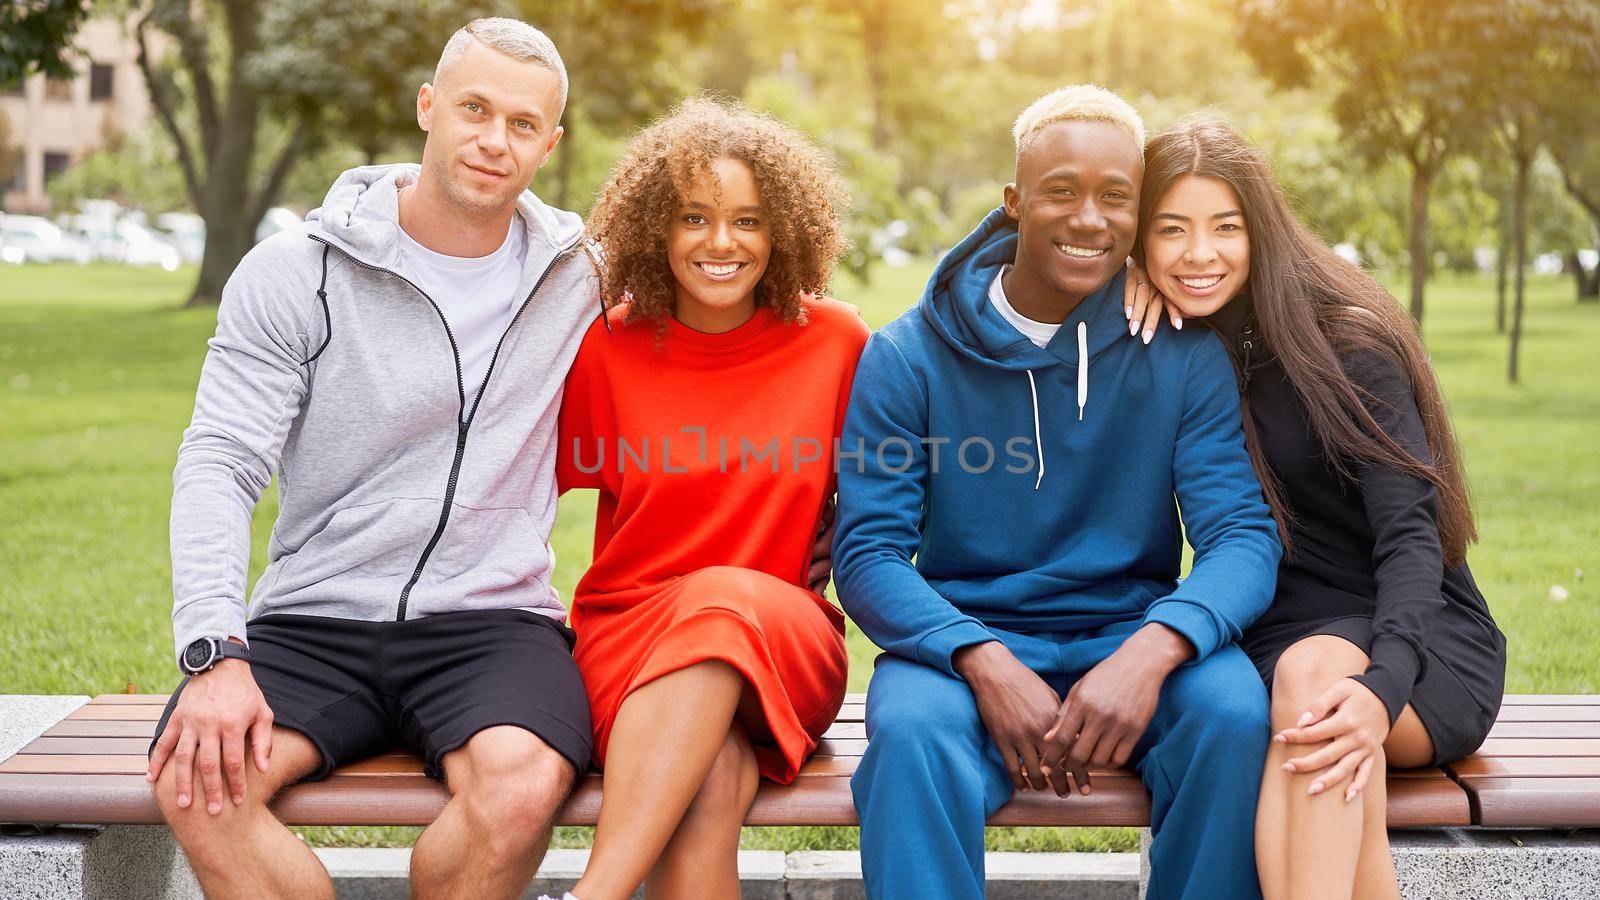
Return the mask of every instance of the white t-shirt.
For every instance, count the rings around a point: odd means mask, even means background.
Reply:
[[[495,350],[523,299],[518,290],[524,262],[525,234],[520,215],[513,215],[504,243],[489,255],[476,258],[453,257],[430,250],[399,229],[401,245],[409,273],[415,277],[417,284],[439,307],[455,340],[460,359],[462,383],[465,396],[463,419],[469,413],[487,374]]]
[[[991,284],[988,295],[991,302],[998,312],[1025,337],[1042,349],[1046,346],[1059,330],[1062,323],[1043,323],[1025,317],[1012,307],[1005,295],[1002,280],[1011,267],[1006,264]]]

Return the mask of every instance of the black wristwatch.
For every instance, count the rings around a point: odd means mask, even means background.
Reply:
[[[224,658],[240,659],[249,662],[250,658],[246,647],[231,641],[208,637],[202,637],[192,642],[185,648],[180,661],[180,668],[186,675],[193,676],[209,670]]]

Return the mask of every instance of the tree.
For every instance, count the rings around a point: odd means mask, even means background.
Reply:
[[[70,78],[73,74],[72,59],[76,54],[70,42],[89,13],[89,3],[84,0],[34,0],[19,2],[0,3],[0,90],[14,88],[36,71],[58,78]]]
[[[1585,107],[1583,113],[1590,124],[1586,127],[1564,129],[1551,135],[1548,146],[1560,170],[1564,188],[1589,217],[1593,227],[1592,244],[1600,252],[1600,132],[1593,123],[1600,121],[1600,98],[1592,91],[1575,99]],[[1573,253],[1572,262],[1579,302],[1600,302],[1600,263],[1591,271],[1585,271]]]
[[[1330,84],[1335,93],[1331,108],[1349,147],[1375,167],[1395,155],[1406,161],[1411,177],[1408,211],[1411,279],[1410,312],[1421,323],[1429,261],[1429,203],[1433,184],[1464,128],[1466,70],[1474,63],[1451,43],[1455,34],[1447,25],[1449,4],[1426,0],[1244,0],[1239,7],[1239,39],[1268,76],[1283,87]]]
[[[226,280],[253,243],[258,221],[274,203],[292,167],[312,139],[310,119],[293,123],[266,163],[264,172],[258,171],[258,157],[269,152],[262,146],[268,124],[268,100],[246,74],[248,59],[264,45],[260,4],[251,0],[196,4],[183,0],[154,0],[135,26],[139,65],[144,75],[156,117],[170,137],[189,198],[206,224],[206,244],[199,277],[188,304],[199,305],[217,303]],[[153,56],[149,34],[157,29],[175,38],[179,49],[174,66]]]
[[[1513,170],[1511,226],[1513,296],[1509,327],[1508,379],[1518,382],[1528,244],[1528,203],[1535,160],[1542,146],[1572,129],[1591,130],[1574,98],[1590,95],[1600,71],[1600,5],[1593,0],[1519,0],[1515,4],[1490,0],[1462,0],[1449,6],[1446,25],[1467,57],[1473,61],[1468,94],[1476,117],[1488,122]]]
[[[332,143],[354,143],[371,159],[401,135],[414,131],[414,93],[438,56],[441,38],[467,19],[467,6],[445,0],[405,3],[394,0],[279,0],[269,7],[258,0],[152,0],[134,31],[156,118],[167,133],[190,200],[206,224],[206,249],[190,305],[216,303],[229,275],[253,244],[259,220],[278,201],[293,169],[301,158]],[[175,38],[176,59],[157,59],[151,51],[151,32],[159,30]]]
[[[547,33],[558,49],[568,72],[570,88],[562,142],[555,155],[551,201],[562,208],[573,202],[577,165],[588,128],[605,136],[624,133],[665,112],[669,104],[693,91],[694,81],[686,69],[695,60],[690,44],[706,30],[715,14],[725,11],[725,0],[674,0],[665,3],[648,0],[517,0],[520,17]]]

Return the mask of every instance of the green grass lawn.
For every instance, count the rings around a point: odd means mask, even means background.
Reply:
[[[167,516],[175,451],[187,419],[214,312],[179,309],[194,275],[112,267],[0,267],[0,649],[0,693],[37,693],[166,692],[178,681],[172,660]],[[1483,536],[1469,560],[1511,644],[1508,691],[1600,692],[1600,591],[1600,306],[1575,306],[1569,280],[1533,279],[1529,298],[1521,386],[1505,380],[1505,337],[1493,333],[1493,285],[1485,278],[1446,278],[1431,283],[1426,334],[1461,436]],[[861,306],[870,325],[881,326],[916,299],[928,269],[924,266],[877,271],[871,284],[842,281],[836,295]],[[990,829],[990,845],[997,849],[1137,849],[1131,829]],[[568,597],[589,559],[594,496],[585,492],[564,499],[553,541],[560,560],[556,583]],[[747,829],[746,845],[753,848],[854,848],[857,832],[848,828]],[[416,829],[305,829],[310,841],[348,844],[406,844]],[[270,491],[256,511],[252,576],[260,572],[277,500]],[[859,633],[851,631],[851,690],[865,690],[875,650]],[[565,845],[587,843],[588,829],[564,829],[557,839]]]

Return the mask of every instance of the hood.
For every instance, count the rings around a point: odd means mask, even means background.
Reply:
[[[931,278],[918,307],[933,330],[958,353],[983,365],[1024,374],[1028,382],[1038,472],[1034,490],[1040,487],[1046,471],[1036,370],[1062,365],[1076,372],[1077,420],[1085,419],[1091,360],[1106,348],[1131,337],[1121,302],[1126,269],[1120,270],[1110,281],[1077,305],[1048,344],[1041,349],[1004,320],[988,299],[989,289],[1004,265],[1014,262],[1019,238],[1018,226],[1001,207],[988,214],[978,227],[946,254]]]
[[[397,272],[402,270],[401,245],[398,239],[398,195],[400,188],[417,180],[421,171],[420,165],[408,163],[354,168],[343,172],[330,188],[321,206],[307,214],[315,237],[322,238],[364,264]],[[582,237],[583,221],[577,214],[545,205],[528,189],[518,196],[517,211],[526,231],[528,248],[524,271],[542,271],[558,252],[572,245]]]
[[[959,353],[986,366],[1013,371],[1028,371],[1061,364],[1076,369],[1080,356],[1090,359],[1116,342],[1130,337],[1121,302],[1125,270],[1119,271],[1106,285],[1084,299],[1073,311],[1053,340],[1044,348],[1037,347],[1002,318],[989,301],[987,292],[1003,266],[1014,262],[1018,241],[1018,225],[999,207],[944,257],[931,277],[918,308],[935,332]],[[1079,324],[1085,325],[1082,353],[1079,346]]]

